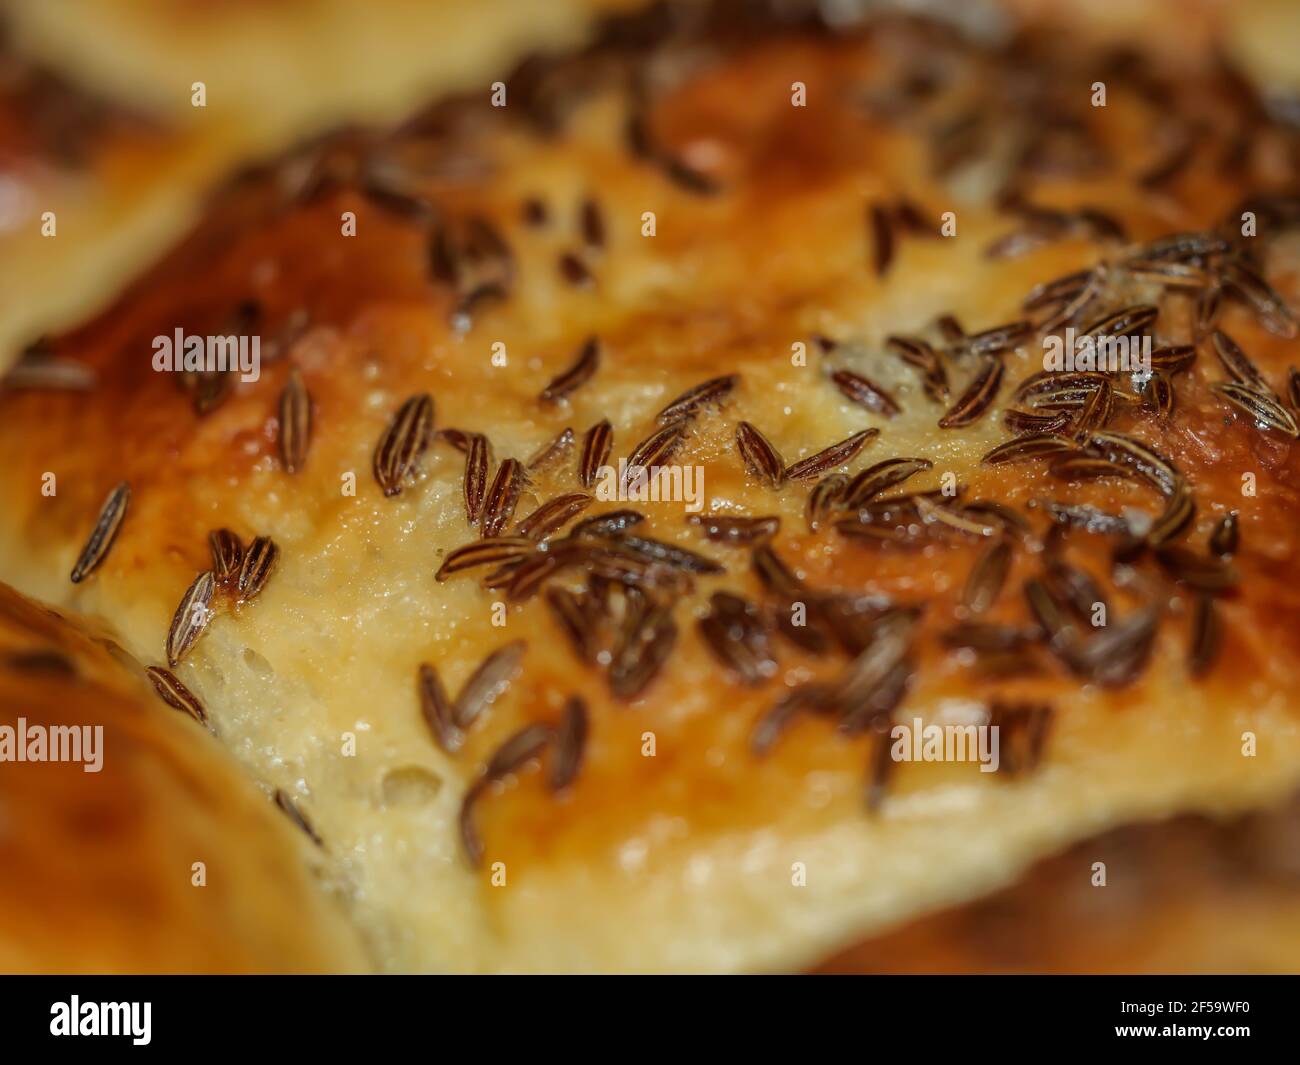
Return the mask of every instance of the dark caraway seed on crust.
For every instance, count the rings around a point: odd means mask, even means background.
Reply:
[[[562,792],[571,786],[579,773],[586,747],[589,730],[589,716],[586,704],[580,696],[574,695],[567,700],[559,725],[555,728],[555,748],[548,778],[548,788],[555,793]]]
[[[1236,382],[1221,382],[1210,385],[1210,389],[1246,415],[1256,429],[1270,429],[1291,438],[1300,437],[1300,425],[1293,414],[1270,395]]]
[[[629,701],[641,695],[663,668],[676,642],[677,627],[668,604],[654,604],[644,611],[625,630],[611,661],[608,677],[611,691],[620,700]]]
[[[283,790],[277,789],[274,793],[274,801],[277,806],[290,820],[296,827],[307,835],[316,846],[323,847],[323,841],[314,828],[290,797]]]
[[[942,643],[949,648],[965,648],[982,652],[1003,652],[1022,651],[1040,639],[1041,631],[1036,627],[1025,627],[983,622],[965,622],[945,630],[940,637]]]
[[[571,534],[575,537],[616,537],[644,521],[646,515],[628,508],[603,513],[586,519],[574,526]]]
[[[1167,345],[1153,350],[1150,357],[1151,366],[1153,370],[1163,374],[1172,375],[1188,368],[1196,360],[1197,348],[1193,345]]]
[[[568,493],[555,498],[541,505],[517,525],[513,534],[541,542],[575,517],[590,505],[593,500],[591,496],[580,493]]]
[[[855,433],[841,442],[832,445],[787,467],[785,471],[785,478],[792,480],[800,480],[812,478],[851,461],[867,443],[879,435],[879,429],[869,428]]]
[[[722,665],[726,668],[743,684],[753,686],[760,685],[775,674],[777,663],[769,648],[768,634],[760,613],[753,605],[741,597],[728,592],[717,592],[711,597],[709,614],[699,620],[698,627],[706,645]]]
[[[1124,537],[1131,534],[1129,523],[1122,517],[1102,510],[1089,504],[1070,504],[1053,500],[1045,500],[1036,504],[1042,508],[1055,523],[1066,527],[1082,529],[1091,533],[1111,536]]]
[[[1152,448],[1131,436],[1111,431],[1096,431],[1091,434],[1088,443],[1090,449],[1110,461],[1128,465],[1166,495],[1172,495],[1181,483],[1181,477],[1171,462]]]
[[[476,567],[518,560],[533,554],[537,548],[535,542],[523,536],[486,538],[466,544],[452,551],[447,555],[435,576],[436,581],[443,581],[453,574]]]
[[[435,666],[425,663],[419,667],[417,683],[421,713],[434,739],[443,750],[450,754],[458,751],[463,744],[464,734],[453,719],[453,708]]]
[[[151,666],[146,669],[146,673],[161,698],[170,706],[187,714],[200,724],[208,726],[207,714],[200,700],[177,678],[169,670],[156,666]]]
[[[131,491],[128,483],[124,481],[116,485],[109,494],[101,508],[96,524],[72,569],[70,578],[73,583],[79,583],[92,573],[102,564],[118,535],[130,501]]]
[[[487,437],[480,433],[466,434],[465,462],[463,484],[463,493],[468,523],[472,526],[478,523],[482,513],[485,498],[490,461],[490,445]]]
[[[453,427],[448,427],[435,431],[434,440],[443,440],[463,454],[468,451],[470,440],[475,434]]]
[[[3,666],[19,672],[71,678],[80,676],[76,665],[71,658],[57,650],[39,648],[5,653],[3,657]]]
[[[895,238],[892,219],[889,211],[880,204],[871,204],[868,211],[868,221],[871,243],[871,255],[874,272],[879,278],[884,276],[893,260],[895,249]]]
[[[546,590],[544,599],[552,615],[558,622],[580,660],[590,665],[598,663],[604,617],[603,612],[588,593],[578,594],[561,587],[551,587]]]
[[[747,469],[773,488],[779,488],[785,480],[785,464],[779,453],[763,433],[749,422],[741,421],[737,427],[736,438],[737,448]]]
[[[1227,291],[1242,300],[1254,313],[1261,325],[1270,332],[1286,339],[1294,339],[1300,331],[1300,326],[1294,314],[1275,290],[1240,257],[1229,257],[1222,265],[1223,277]]]
[[[458,818],[458,822],[462,843],[469,866],[476,868],[481,864],[484,851],[484,846],[474,819],[474,807],[486,791],[490,783],[486,777],[479,777],[467,790],[462,800]]]
[[[1148,404],[1159,421],[1163,423],[1168,423],[1175,413],[1176,401],[1176,395],[1173,383],[1167,375],[1162,373],[1156,373],[1148,383],[1145,395]]]
[[[525,461],[525,468],[531,472],[543,470],[566,455],[573,446],[575,441],[575,435],[572,427],[566,427],[553,439],[544,444]]]
[[[1073,482],[1093,480],[1109,477],[1120,479],[1132,479],[1133,475],[1131,468],[1099,458],[1077,453],[1059,455],[1050,461],[1048,473],[1055,478]]]
[[[840,474],[830,474],[817,482],[809,496],[805,510],[806,521],[810,531],[816,531],[843,498],[849,484],[848,476]]]
[[[894,417],[901,409],[898,403],[882,388],[860,373],[842,369],[834,371],[830,378],[842,394],[855,403],[886,417]]]
[[[762,543],[753,550],[751,557],[751,567],[766,590],[777,596],[788,599],[802,599],[807,593],[807,589],[767,543]]]
[[[557,403],[592,379],[599,366],[600,358],[600,342],[595,336],[588,338],[582,345],[574,362],[569,368],[551,380],[540,394],[539,398],[542,403]]]
[[[774,747],[778,739],[798,716],[806,712],[824,712],[834,708],[834,693],[831,685],[812,682],[790,690],[760,717],[750,735],[750,748],[754,754],[761,757],[769,753]]]
[[[579,464],[579,483],[584,488],[591,488],[600,470],[607,462],[613,446],[613,430],[610,422],[606,419],[591,427],[584,436],[582,453]]]
[[[1136,680],[1144,670],[1149,660],[1160,619],[1160,611],[1154,606],[1145,606],[1134,611],[1118,622],[1112,622],[1084,644],[1072,664],[1077,672],[1103,687],[1114,688],[1124,687]]]
[[[1033,323],[1025,320],[1017,320],[972,335],[966,338],[965,343],[972,354],[979,355],[989,355],[1002,353],[1015,347],[1027,339],[1034,331]]]
[[[967,388],[943,417],[938,422],[941,429],[965,427],[977,421],[989,408],[996,397],[1003,373],[1003,365],[1001,361],[990,356],[985,356],[982,365]]]
[[[729,396],[739,381],[739,375],[734,374],[710,379],[689,389],[671,402],[657,414],[658,424],[665,425],[684,419],[694,417],[702,408],[720,404]]]
[[[1050,590],[1055,601],[1067,605],[1082,625],[1091,625],[1098,606],[1108,612],[1109,606],[1105,597],[1097,583],[1088,573],[1058,557],[1045,559],[1042,579]]]
[[[706,539],[714,542],[736,544],[750,544],[768,540],[776,535],[780,527],[780,518],[776,516],[754,517],[744,517],[725,515],[689,515],[686,521],[699,527]]]
[[[1239,538],[1239,519],[1236,511],[1229,511],[1216,525],[1210,537],[1209,544],[1210,551],[1215,555],[1222,558],[1230,558],[1237,552]]]
[[[635,535],[621,535],[617,543],[620,547],[644,558],[648,561],[658,563],[688,572],[702,574],[716,574],[724,572],[724,567],[710,559],[684,548],[668,543]]]
[[[1176,582],[1208,593],[1223,592],[1236,586],[1240,579],[1236,570],[1221,558],[1211,554],[1201,554],[1183,546],[1171,545],[1162,547],[1155,552],[1157,561]]]
[[[457,728],[466,729],[507,690],[519,673],[526,648],[525,641],[517,640],[506,644],[489,654],[465,683],[453,704],[451,720]]]
[[[644,439],[633,448],[626,461],[626,469],[622,486],[625,491],[635,478],[641,475],[638,471],[647,471],[652,467],[667,464],[685,438],[685,425],[680,421],[665,426]]]
[[[217,582],[224,585],[236,577],[241,567],[244,551],[242,543],[238,535],[228,528],[222,528],[209,532],[209,544],[213,563],[212,572]]]
[[[291,370],[279,400],[279,446],[284,469],[291,474],[298,473],[304,468],[311,439],[312,425],[312,407],[311,398],[296,367]]]
[[[1185,529],[1195,515],[1195,501],[1189,488],[1181,480],[1168,499],[1166,507],[1156,519],[1147,533],[1146,540],[1149,546],[1158,548],[1174,538]]]
[[[87,391],[95,388],[98,378],[94,370],[74,360],[29,352],[24,354],[7,372],[0,376],[0,388],[9,391],[25,390],[42,391]]]
[[[279,548],[270,537],[257,536],[249,545],[243,559],[236,582],[238,600],[242,603],[252,600],[261,593],[279,557]]]
[[[423,394],[410,397],[404,402],[382,435],[375,450],[373,464],[374,475],[385,496],[394,496],[400,493],[430,441],[433,429],[434,415],[433,400],[428,394]]]
[[[1040,763],[1054,716],[1052,708],[1044,704],[1012,704],[996,701],[989,707],[989,722],[991,727],[996,727],[1003,738],[998,771],[1011,775],[1033,770]]]
[[[1233,380],[1255,391],[1272,395],[1271,390],[1258,368],[1233,339],[1221,330],[1215,330],[1212,335],[1212,341],[1215,352],[1224,368]]]
[[[606,229],[603,215],[598,202],[591,198],[587,198],[583,202],[580,209],[580,227],[584,241],[589,248],[599,249],[604,247],[606,240]]]
[[[965,607],[972,613],[982,613],[991,607],[1002,590],[1011,563],[1011,546],[1004,540],[999,540],[989,545],[978,557],[963,590],[962,600]]]
[[[1148,329],[1158,316],[1158,307],[1148,304],[1140,304],[1113,311],[1094,321],[1079,334],[1080,337],[1115,337],[1125,335],[1138,335]]]
[[[215,589],[215,581],[211,571],[206,571],[196,577],[186,591],[177,607],[170,625],[166,641],[166,654],[169,665],[174,668],[188,653],[209,624],[213,614],[210,605]]]
[[[931,459],[899,457],[885,460],[861,472],[849,481],[843,496],[845,508],[851,510],[860,507],[885,491],[898,485],[918,473],[933,468]]]
[[[521,462],[510,457],[502,462],[485,496],[482,510],[480,530],[482,537],[487,538],[499,536],[510,522],[523,487],[528,479]]]
[[[1053,433],[1034,433],[1022,435],[995,447],[980,458],[982,464],[995,465],[1054,458],[1064,454],[1077,453],[1078,449],[1076,442],[1068,437]]]
[[[594,279],[589,268],[577,254],[572,252],[565,252],[558,258],[558,266],[561,277],[569,284],[576,287],[585,287],[591,285]]]

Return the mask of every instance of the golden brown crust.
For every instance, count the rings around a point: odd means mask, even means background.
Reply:
[[[367,966],[354,930],[345,924],[335,902],[322,897],[305,861],[311,848],[202,730],[157,699],[121,647],[0,586],[0,729],[28,737],[59,727],[82,729],[88,745],[68,747],[84,761],[15,761],[11,746],[0,769],[0,970],[10,973],[207,973],[360,971]],[[34,757],[42,748],[22,745]]]
[[[1208,343],[1176,381],[1177,411],[1167,428],[1138,405],[1117,403],[1110,426],[1161,449],[1192,486],[1199,511],[1181,539],[1199,553],[1223,513],[1240,511],[1239,587],[1217,601],[1224,642],[1207,676],[1192,677],[1186,654],[1194,597],[1146,552],[1132,567],[1113,568],[1114,538],[1071,533],[1065,555],[1103,585],[1113,627],[1158,607],[1150,663],[1125,643],[1072,672],[1039,644],[1022,654],[1038,671],[993,677],[944,643],[980,545],[951,537],[906,550],[805,528],[806,485],[766,489],[736,454],[737,422],[750,421],[792,462],[868,427],[880,429],[849,471],[898,455],[934,461],[905,488],[938,489],[949,472],[966,493],[1015,507],[1033,528],[988,619],[1028,626],[1022,582],[1044,571],[1045,497],[1159,515],[1167,500],[1140,479],[1065,484],[1039,463],[981,466],[979,457],[1002,441],[1012,386],[1043,365],[1037,341],[1001,355],[1006,379],[995,405],[965,429],[938,429],[943,410],[884,342],[953,315],[972,333],[1020,318],[1030,288],[1171,233],[1216,227],[1248,193],[1285,193],[1295,140],[1238,98],[1205,56],[1193,77],[1029,33],[995,49],[964,44],[940,28],[888,21],[862,36],[790,31],[745,42],[720,34],[682,49],[600,49],[513,86],[504,114],[481,102],[435,109],[393,139],[354,134],[236,188],[191,241],[112,312],[57,344],[101,373],[92,395],[13,394],[0,399],[12,519],[0,533],[0,573],[35,594],[103,616],[134,654],[158,663],[177,602],[209,561],[210,530],[272,536],[282,552],[263,592],[240,607],[219,592],[217,617],[177,669],[260,780],[293,793],[325,840],[386,968],[731,970],[805,965],[873,928],[1004,885],[1040,855],[1126,819],[1250,807],[1292,791],[1300,774],[1295,719],[1297,448],[1242,421],[1209,388],[1224,376]],[[812,590],[922,604],[902,721],[984,714],[997,701],[1054,708],[1041,766],[1004,780],[963,765],[898,765],[873,816],[863,801],[873,738],[841,735],[830,715],[800,718],[765,758],[750,750],[754,726],[786,690],[841,674],[846,653],[812,654],[774,635],[778,674],[753,688],[737,684],[710,653],[696,624],[716,590],[776,605],[751,570],[752,548],[708,544],[677,505],[646,505],[645,532],[722,563],[678,600],[655,587],[679,629],[666,665],[640,697],[617,699],[603,671],[577,659],[540,595],[498,613],[473,573],[434,580],[449,552],[475,538],[461,502],[465,456],[437,438],[400,494],[387,498],[370,472],[377,443],[405,400],[429,392],[437,428],[487,433],[498,459],[526,457],[562,430],[612,422],[615,460],[657,429],[655,413],[683,390],[725,372],[740,375],[725,403],[694,418],[677,460],[702,466],[713,511],[782,519],[774,550]],[[469,868],[457,825],[462,801],[502,742],[529,724],[555,724],[575,693],[591,713],[587,755],[568,794],[548,795],[543,774],[511,775],[473,807],[484,864]],[[225,333],[252,300],[267,359],[259,382],[237,385],[203,415],[177,376],[150,368],[155,335]],[[518,638],[527,642],[522,677],[481,716],[455,755],[437,747],[419,711],[417,667],[431,662],[454,695],[488,653]],[[131,510],[102,568],[75,589],[66,579],[105,495],[121,479],[132,484]],[[292,364],[312,397],[311,443],[300,474],[281,468],[279,402]],[[1268,334],[1243,305],[1227,299],[1220,320],[1281,392],[1292,341]],[[932,235],[899,235],[891,257],[869,242],[868,211],[904,197],[920,206]],[[604,352],[594,377],[558,405],[537,399],[594,333]],[[893,419],[848,402],[828,377],[844,367],[868,374],[899,402]],[[531,478],[516,515],[578,487],[575,453]],[[1260,251],[1268,280],[1285,294],[1294,286],[1291,238],[1270,228]],[[1205,125],[1180,168],[1154,132],[1193,116]],[[1113,264],[1108,306],[1157,298],[1158,287]],[[1181,343],[1189,330],[1186,298],[1161,296],[1160,342]],[[503,284],[506,298],[470,300],[447,276]],[[945,355],[956,398],[979,363],[959,350]],[[593,198],[604,221],[604,242],[583,235],[581,204]],[[990,258],[989,244],[1027,226],[1024,253]],[[1106,108],[1088,104],[1098,69],[1110,84]],[[391,186],[366,186],[373,159],[384,159]],[[942,211],[956,212],[957,235],[934,237]],[[547,221],[529,225],[531,197],[543,200]],[[1267,225],[1281,227],[1293,201],[1281,199]],[[1024,203],[1068,212],[1040,222]],[[40,494],[43,472],[57,474],[57,496]]]

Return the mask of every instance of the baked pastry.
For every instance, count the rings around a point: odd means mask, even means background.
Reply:
[[[826,973],[1087,973],[1091,974],[1246,973],[1292,973],[1296,970],[1295,945],[1300,939],[1300,896],[1297,892],[1296,838],[1300,820],[1296,801],[1221,822],[1188,815],[1164,823],[1123,826],[1036,864],[1018,883],[986,898],[918,919],[843,952],[818,968]],[[1106,891],[1095,888],[1093,866],[1102,861],[1121,878]]]
[[[216,120],[203,132],[185,133],[84,92],[55,73],[7,48],[0,50],[0,174],[5,192],[0,209],[0,289],[5,293],[0,319],[0,371],[8,368],[23,349],[45,333],[65,329],[99,310],[183,234],[196,215],[203,193],[214,186],[243,149],[237,130]]]
[[[0,4],[0,174],[4,182],[0,211],[0,371],[42,335],[72,327],[100,310],[183,236],[195,220],[207,195],[234,170],[331,127],[359,120],[398,120],[432,95],[486,87],[528,51],[576,47],[586,40],[598,15],[624,5],[618,0],[483,0],[430,4],[420,0],[389,0],[365,3],[289,0],[271,4],[197,4],[189,0],[150,0],[144,3]],[[195,106],[195,83],[203,82],[202,106]]]
[[[182,0],[75,0],[54,5],[5,0],[3,7],[22,49],[76,78],[91,91],[184,125],[206,124],[211,114],[239,117],[244,133],[267,146],[278,146],[331,124],[401,120],[414,103],[439,94],[485,87],[526,53],[573,49],[585,43],[596,16],[643,6],[636,0],[397,0],[276,0],[272,2],[213,4]],[[191,93],[195,82],[202,82],[208,99],[202,111],[192,106]]]
[[[368,963],[335,900],[323,898],[310,870],[317,848],[254,787],[202,726],[165,705],[122,649],[81,619],[68,619],[0,586],[0,966],[4,972],[119,973],[211,972],[216,973],[365,971]]]
[[[497,108],[486,94],[433,108],[396,131],[343,134],[232,186],[191,239],[112,309],[52,345],[98,373],[94,391],[0,397],[8,519],[0,524],[0,575],[30,594],[98,616],[139,661],[173,671],[255,778],[289,797],[325,843],[326,869],[382,970],[713,970],[801,968],[900,920],[1006,886],[1040,857],[1117,824],[1187,812],[1224,814],[1281,801],[1300,783],[1295,707],[1296,410],[1292,315],[1295,134],[1190,35],[1176,58],[1100,49],[1032,23],[1010,36],[973,36],[942,23],[883,17],[834,32],[806,11],[739,19],[727,6],[641,21],[570,59],[526,67]],[[1079,337],[1132,336],[1156,373],[1046,370],[1068,327]],[[998,767],[932,760],[892,727],[998,727]],[[233,333],[264,338],[258,380],[173,362],[178,339]],[[659,500],[640,499],[618,461],[671,468]]]

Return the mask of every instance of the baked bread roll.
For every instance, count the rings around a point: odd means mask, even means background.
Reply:
[[[110,638],[0,586],[0,936],[0,970],[9,973],[228,973],[364,971],[368,964],[355,930],[344,920],[336,901],[323,897],[309,868],[317,848],[255,788],[203,727],[167,706],[151,689],[139,666]]]
[[[284,0],[269,4],[196,4],[187,0],[150,0],[144,3],[0,4],[0,172],[5,180],[0,207],[0,372],[8,368],[27,344],[80,323],[100,310],[176,242],[194,223],[208,194],[234,170],[331,127],[359,120],[398,120],[431,96],[477,88],[506,73],[525,52],[577,47],[586,40],[598,15],[627,5],[619,0],[476,0],[472,2]]]
[[[32,595],[97,616],[140,661],[174,671],[254,778],[289,797],[323,840],[330,874],[382,970],[717,971],[804,968],[874,931],[1009,884],[1037,859],[1112,826],[1188,812],[1225,814],[1280,801],[1300,780],[1295,708],[1296,503],[1293,134],[1192,36],[1176,59],[1095,49],[1034,23],[1011,35],[969,36],[942,24],[884,17],[834,33],[811,19],[717,17],[651,25],[512,80],[502,108],[485,91],[388,131],[344,134],[231,187],[192,238],[109,312],[52,345],[98,374],[88,393],[11,392],[0,399],[8,519],[0,525],[0,575]],[[1132,336],[1155,374],[1045,368],[1072,337]],[[259,336],[257,380],[171,361],[187,337]],[[999,756],[932,761],[921,742],[929,725],[999,743]],[[670,469],[648,501],[618,462]]]

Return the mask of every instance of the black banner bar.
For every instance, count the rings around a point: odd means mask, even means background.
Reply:
[[[865,1058],[892,1044],[926,1050],[1021,1049],[1046,1053],[1102,1047],[1144,1046],[1146,1052],[1202,1046],[1226,1053],[1293,1046],[1296,978],[1230,977],[780,977],[708,980],[712,987],[641,977],[610,979],[428,977],[57,977],[0,977],[0,1020],[5,1058],[70,1046],[93,1053],[111,1046],[137,1051],[290,1051],[296,1054],[411,1050],[436,1033],[464,1033],[493,1053],[514,1038],[535,1048],[565,1025],[567,1041],[582,1041],[601,1056],[629,1043],[684,1048],[699,1043],[725,1049],[756,1042],[769,1054],[781,1044],[819,1053],[831,1052],[825,1040],[870,1037],[860,1052]],[[451,1045],[430,1044],[430,1053],[447,1052]]]

